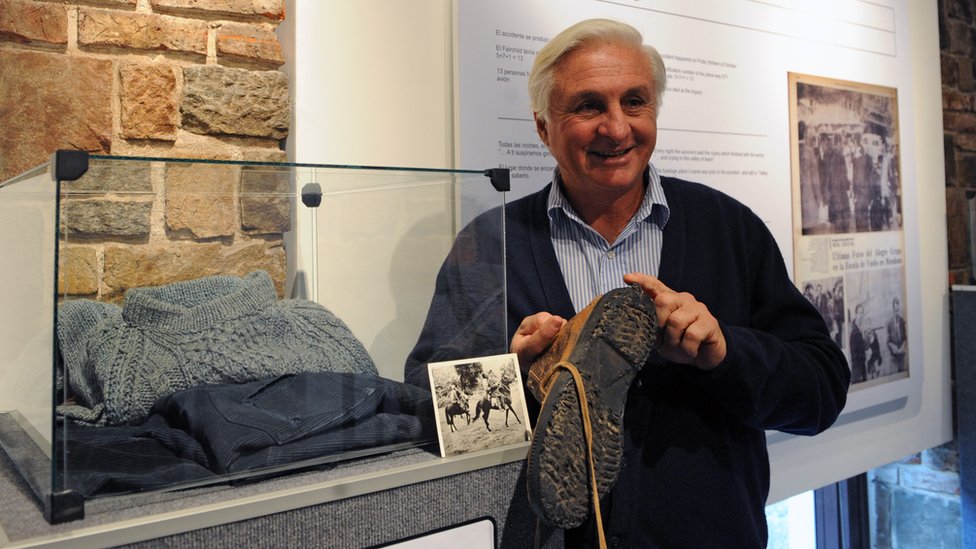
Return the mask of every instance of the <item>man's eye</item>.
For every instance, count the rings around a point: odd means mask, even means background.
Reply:
[[[576,112],[580,113],[595,112],[599,110],[598,104],[594,102],[583,102],[578,105],[575,110]]]
[[[636,109],[641,108],[646,105],[647,102],[642,98],[638,97],[633,97],[625,99],[624,104],[626,108]]]

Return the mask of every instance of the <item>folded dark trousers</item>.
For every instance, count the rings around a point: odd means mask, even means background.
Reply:
[[[65,452],[57,470],[65,471],[63,487],[90,496],[159,489],[212,478],[219,474],[237,473],[329,456],[340,457],[345,451],[379,449],[399,443],[436,441],[430,394],[421,389],[368,374],[311,372],[284,376],[243,384],[214,384],[187,389],[159,400],[148,419],[140,425],[95,427],[70,424],[56,432],[63,437]]]
[[[208,459],[200,444],[183,431],[170,427],[162,417],[154,415],[138,426],[98,427],[69,425],[67,429],[55,429],[64,450],[55,454],[59,461],[57,470],[64,472],[61,486],[56,486],[56,490],[69,489],[87,497],[158,489],[215,477],[214,473],[208,469]]]
[[[310,372],[237,385],[205,385],[181,391],[158,400],[152,411],[165,417],[170,424],[187,432],[202,445],[212,470],[223,474],[279,465],[356,449],[369,448],[403,442],[436,439],[430,393],[419,388],[373,375],[331,372]]]

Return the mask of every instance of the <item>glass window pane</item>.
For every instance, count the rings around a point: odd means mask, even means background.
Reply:
[[[816,535],[814,503],[814,491],[809,491],[794,496],[766,507],[766,515],[769,532],[769,540],[767,545],[768,549],[816,549]]]

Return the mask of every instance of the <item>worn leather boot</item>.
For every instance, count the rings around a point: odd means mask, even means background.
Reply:
[[[596,517],[599,522],[599,498],[605,496],[616,482],[622,455],[622,424],[624,407],[629,387],[659,341],[656,310],[652,299],[640,287],[633,286],[610,291],[597,298],[565,324],[548,350],[533,363],[529,370],[527,382],[529,389],[542,405],[534,431],[527,463],[528,496],[532,507],[539,518],[550,525],[565,529],[578,526],[589,516],[591,499]]]

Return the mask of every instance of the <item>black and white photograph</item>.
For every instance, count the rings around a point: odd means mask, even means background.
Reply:
[[[433,399],[441,456],[446,457],[482,450],[523,443],[530,439],[531,434],[525,397],[516,355],[506,354],[478,358],[427,364]]]
[[[820,311],[833,339],[844,350],[852,370],[851,388],[862,389],[909,376],[905,265],[905,252],[897,89],[869,84],[789,72],[794,253],[794,280],[803,293]]]
[[[844,276],[833,276],[820,279],[815,279],[807,281],[802,284],[802,290],[805,297],[817,308],[824,320],[833,339],[838,346],[843,347],[845,325]]]
[[[859,233],[899,230],[902,225],[902,215],[899,147],[897,89],[790,73],[792,140],[794,212],[794,227],[804,235]]]
[[[904,284],[901,267],[847,273],[845,283],[847,294],[847,315],[849,319],[849,328],[843,347],[848,358],[852,373],[851,386],[869,386],[888,380],[907,377],[909,368],[908,358],[906,317],[903,292]]]

